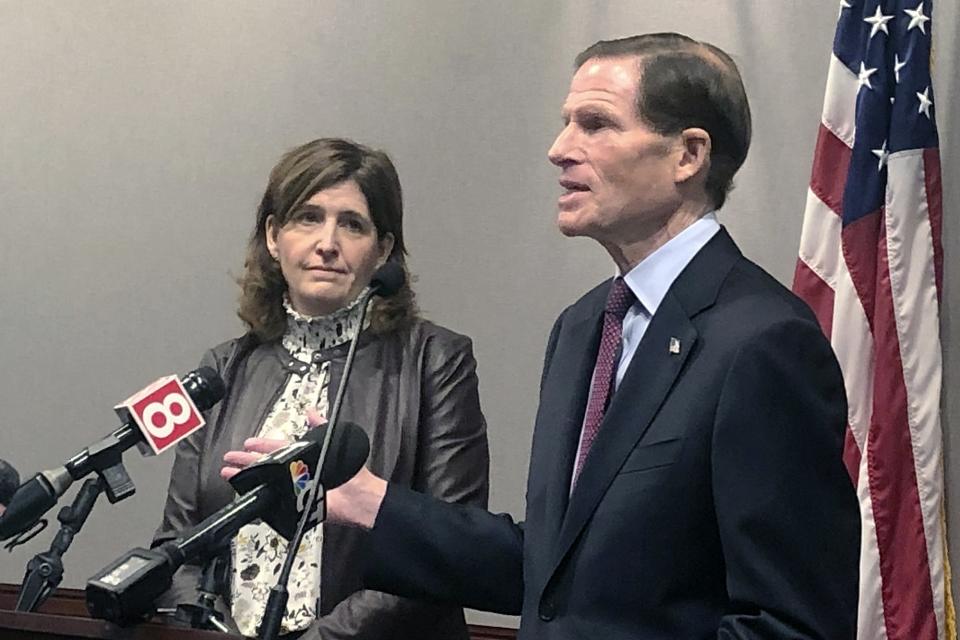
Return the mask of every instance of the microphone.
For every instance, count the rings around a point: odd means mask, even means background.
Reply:
[[[15,468],[4,460],[0,459],[0,515],[5,507],[13,497],[20,483],[20,479],[19,474]]]
[[[339,486],[354,476],[366,461],[369,453],[369,441],[363,429],[351,422],[346,422],[327,436],[329,424],[320,425],[308,430],[301,439],[262,457],[257,463],[242,470],[229,480],[238,494],[245,495],[266,487],[271,488],[280,487],[279,500],[274,502],[272,510],[260,516],[264,521],[288,541],[293,537],[299,520],[306,508],[309,490],[316,484],[315,480],[319,468],[320,483],[323,487],[332,488]],[[324,463],[322,448],[323,443],[329,436],[330,440],[328,454]],[[292,493],[286,488],[292,482]]]
[[[404,271],[400,264],[392,261],[388,261],[375,272],[371,280],[370,286],[376,295],[383,297],[390,297],[396,294],[402,287],[406,278]]]
[[[4,540],[32,528],[74,482],[96,471],[103,479],[108,498],[112,504],[133,495],[135,488],[121,461],[121,453],[137,444],[145,454],[158,453],[172,446],[204,425],[200,412],[209,409],[223,397],[225,390],[223,381],[212,368],[202,367],[186,375],[182,382],[174,376],[163,377],[115,408],[126,418],[122,425],[106,437],[74,455],[62,466],[39,473],[17,488],[0,519],[0,540]]]
[[[296,529],[311,487],[315,485],[321,446],[328,430],[325,424],[308,431],[303,438],[262,458],[229,480],[240,495],[233,501],[178,537],[153,549],[134,548],[91,577],[86,586],[86,603],[91,616],[126,626],[140,621],[153,612],[155,600],[170,587],[174,574],[184,563],[217,553],[225,540],[236,534],[241,527],[259,518],[289,540]],[[369,442],[364,430],[352,423],[344,423],[332,433],[329,460],[320,474],[320,483],[331,488],[338,486],[354,476],[366,460],[369,452]]]

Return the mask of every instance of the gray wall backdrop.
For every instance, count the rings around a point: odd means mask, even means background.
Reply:
[[[562,308],[613,270],[605,253],[590,241],[563,239],[554,227],[557,172],[544,157],[560,126],[559,112],[577,51],[596,40],[646,31],[680,30],[731,51],[741,67],[754,110],[755,143],[722,219],[746,252],[786,284],[792,277],[837,5],[833,0],[515,1],[106,1],[0,0],[0,454],[26,474],[55,465],[117,424],[110,407],[161,374],[192,370],[205,348],[242,331],[233,309],[243,249],[269,169],[284,150],[316,136],[348,136],[389,150],[398,166],[406,194],[408,239],[421,306],[430,318],[474,337],[483,404],[489,422],[493,509],[520,515],[542,351],[553,319]],[[960,15],[953,0],[939,0],[935,13],[935,107],[943,151],[946,275],[944,310],[946,468],[951,506],[960,490],[960,356],[950,343],[960,311],[959,223],[960,107],[957,103]],[[82,587],[87,576],[128,548],[147,543],[161,511],[172,454],[148,460],[131,451],[126,460],[139,494],[116,506],[100,504],[67,558],[66,586]],[[51,530],[14,554],[0,553],[0,581],[18,582],[27,559],[50,543]],[[954,562],[960,557],[960,509],[949,509]],[[472,614],[472,621],[513,623],[511,619]]]

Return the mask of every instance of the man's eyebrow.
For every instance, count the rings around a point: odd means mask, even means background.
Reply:
[[[595,105],[585,105],[576,110],[576,114],[579,116],[590,115],[588,116],[599,115],[607,115],[607,110],[599,106]]]
[[[604,104],[600,103],[596,104],[591,104],[579,105],[574,108],[563,112],[564,119],[575,117],[581,118],[586,117],[602,117],[610,119],[616,118],[615,112]]]

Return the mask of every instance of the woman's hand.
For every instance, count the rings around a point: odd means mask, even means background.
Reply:
[[[256,462],[264,455],[270,453],[290,444],[290,441],[281,439],[255,438],[249,438],[244,441],[244,451],[228,451],[223,458],[225,465],[220,472],[221,477],[228,480],[244,468]]]
[[[253,437],[244,440],[244,451],[228,451],[223,458],[225,465],[220,472],[221,477],[228,480],[244,468],[256,462],[264,455],[275,451],[290,444],[291,440]],[[324,424],[328,421],[314,409],[308,409],[307,414],[307,422],[309,429]]]

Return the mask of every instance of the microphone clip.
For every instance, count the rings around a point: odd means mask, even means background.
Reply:
[[[122,428],[87,448],[82,459],[82,464],[88,469],[96,472],[103,482],[103,489],[110,503],[114,504],[133,495],[135,491],[134,483],[123,465],[122,453],[130,446],[130,439],[127,432],[132,430]],[[70,469],[72,461],[68,465],[68,470],[74,475],[76,469]]]
[[[30,527],[14,536],[3,545],[3,548],[12,553],[16,547],[25,544],[46,529],[49,521],[45,518],[41,518],[33,523]]]
[[[125,468],[120,458],[118,453],[116,463],[98,470],[98,474],[103,482],[105,492],[110,503],[114,504],[135,494],[136,489],[132,479]]]
[[[225,633],[230,633],[230,629],[223,622],[224,617],[222,613],[216,610],[216,600],[227,571],[228,562],[222,552],[215,555],[204,565],[197,591],[199,595],[195,604],[182,603],[177,605],[174,616],[176,620],[190,625],[191,628],[198,629],[216,630]]]

